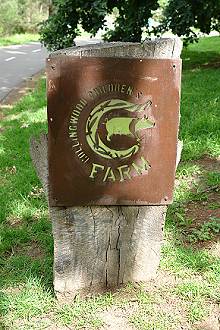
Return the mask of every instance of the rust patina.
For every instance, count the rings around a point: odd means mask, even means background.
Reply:
[[[49,141],[48,147],[49,159],[49,197],[51,206],[98,205],[153,205],[168,204],[172,202],[175,172],[179,118],[181,60],[151,59],[93,58],[82,58],[61,55],[47,60],[48,113]]]

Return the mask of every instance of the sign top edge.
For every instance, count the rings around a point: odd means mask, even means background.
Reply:
[[[153,58],[176,59],[180,58],[180,56],[182,49],[182,42],[180,38],[157,38],[153,40],[147,38],[143,43],[135,42],[112,42],[106,43],[102,42],[94,44],[89,44],[82,46],[75,46],[55,51],[49,54],[49,58],[53,58],[62,55],[69,56],[92,57],[116,57],[139,58]]]

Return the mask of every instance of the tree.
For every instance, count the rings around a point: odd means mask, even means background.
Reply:
[[[42,24],[41,31],[41,40],[49,49],[53,50],[71,46],[74,44],[74,39],[79,33],[77,27],[80,22],[83,29],[93,35],[101,28],[106,28],[107,32],[105,38],[112,41],[140,41],[143,27],[148,27],[148,19],[152,16],[151,11],[156,9],[158,6],[157,0],[150,0],[146,2],[146,0],[96,0],[92,1],[76,0],[56,0],[52,3],[54,7],[52,15]],[[118,11],[115,23],[115,28],[113,31],[107,29],[105,25],[106,21],[105,17],[107,14],[111,14],[116,7]]]
[[[193,41],[198,37],[198,32],[209,33],[213,30],[220,31],[220,0],[143,0],[95,0],[91,1],[79,0],[53,0],[53,10],[51,16],[41,25],[41,40],[49,49],[54,50],[68,47],[74,45],[74,38],[81,33],[77,27],[80,23],[83,29],[93,35],[101,28],[105,28],[106,32],[104,39],[110,41],[141,41],[143,29],[150,34],[149,27],[149,18],[153,15],[156,20],[161,20],[161,24],[153,30],[154,34],[159,35],[166,31],[171,31],[175,34],[183,37],[188,41]],[[113,31],[105,26],[107,14],[111,14],[116,11],[117,13]],[[159,7],[159,10],[155,13]]]
[[[142,33],[144,27],[148,29],[148,20],[152,15],[152,11],[157,9],[159,5],[157,0],[146,1],[146,0],[142,1],[130,0],[131,1],[123,0],[119,1],[109,1],[108,8],[110,13],[115,6],[115,2],[117,3],[118,15],[115,22],[115,29],[107,32],[104,39],[111,41],[130,41],[132,42],[141,41]]]
[[[213,30],[220,31],[220,0],[170,0],[164,10],[162,23],[157,31],[159,33],[170,30],[175,34],[184,38],[186,43],[195,41],[198,37],[199,33],[200,32],[208,34]]]

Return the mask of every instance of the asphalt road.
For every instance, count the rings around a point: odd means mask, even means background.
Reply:
[[[41,70],[45,67],[45,60],[48,54],[47,50],[41,46],[40,42],[31,42],[24,45],[17,45],[2,47],[0,47],[0,101],[14,88],[18,86],[21,82],[35,74]],[[77,46],[85,45],[86,44],[98,43],[102,40],[96,38],[88,39],[77,38],[76,41]]]
[[[18,85],[23,81],[41,70],[45,67],[45,59],[47,56],[47,52],[45,48],[42,48],[40,42],[33,42],[23,45],[17,45],[2,47],[0,49],[0,100],[2,100],[12,89]]]

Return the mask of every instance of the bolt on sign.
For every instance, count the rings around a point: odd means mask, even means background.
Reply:
[[[151,205],[170,204],[172,200],[175,173],[179,119],[181,60],[155,59],[84,58],[59,55],[47,59],[48,111],[48,120],[49,198],[51,206],[98,205]]]

